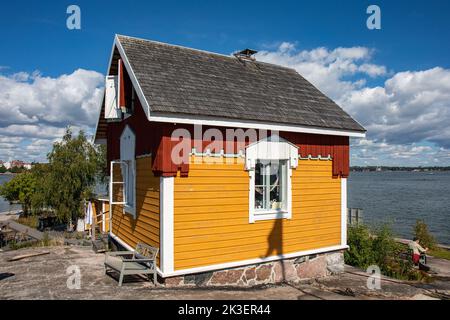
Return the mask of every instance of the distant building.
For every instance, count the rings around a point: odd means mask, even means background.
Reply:
[[[0,166],[2,166],[2,165],[8,170],[12,169],[13,168],[23,168],[28,169],[28,170],[32,168],[32,164],[30,163],[19,160],[15,160],[9,161],[3,162],[5,161],[0,160]]]
[[[30,170],[32,168],[32,164],[30,163],[24,163],[23,167],[26,169]]]

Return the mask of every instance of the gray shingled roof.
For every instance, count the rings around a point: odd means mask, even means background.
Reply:
[[[206,117],[210,116],[238,120],[260,121],[280,124],[299,125],[357,131],[361,132],[366,130],[330,99],[322,93],[293,69],[261,62],[243,62],[232,56],[228,56],[124,36],[117,36],[120,42],[150,107],[150,113],[162,113],[175,116],[182,115],[196,117]]]

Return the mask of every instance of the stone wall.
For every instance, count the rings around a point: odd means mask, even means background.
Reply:
[[[249,287],[257,285],[282,283],[283,282],[297,282],[303,279],[317,278],[339,273],[344,271],[344,264],[343,251],[337,251],[319,254],[258,264],[216,271],[167,278],[163,280],[164,285],[168,287],[185,286],[202,286],[213,287],[234,286]]]

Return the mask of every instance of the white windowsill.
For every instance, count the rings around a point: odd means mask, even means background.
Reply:
[[[124,214],[128,214],[127,213],[133,216],[134,219],[135,217],[135,208],[125,204],[123,208],[124,208]]]
[[[289,218],[289,214],[287,211],[281,210],[265,210],[263,211],[254,211],[253,214],[254,221],[268,220],[279,219],[284,219]]]

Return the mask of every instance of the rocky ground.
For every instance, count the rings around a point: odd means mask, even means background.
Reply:
[[[210,288],[166,288],[159,286],[155,287],[152,283],[137,277],[130,276],[126,278],[123,287],[118,287],[116,274],[104,275],[103,263],[104,255],[95,253],[88,247],[67,246],[61,247],[33,248],[21,249],[16,251],[0,252],[0,299],[140,299],[224,299],[228,300],[237,299],[291,299],[295,300],[326,299],[425,299],[448,298],[450,293],[450,263],[446,261],[429,261],[442,270],[436,280],[429,284],[424,284],[409,282],[403,282],[385,278],[381,279],[381,290],[368,290],[367,285],[367,275],[360,270],[348,267],[345,273],[298,284],[286,284],[267,286],[249,289],[231,288],[224,289]],[[46,251],[50,254],[26,258],[11,262],[7,260],[15,256]],[[72,276],[78,269],[81,275],[78,289],[68,287],[76,287],[77,283]]]

